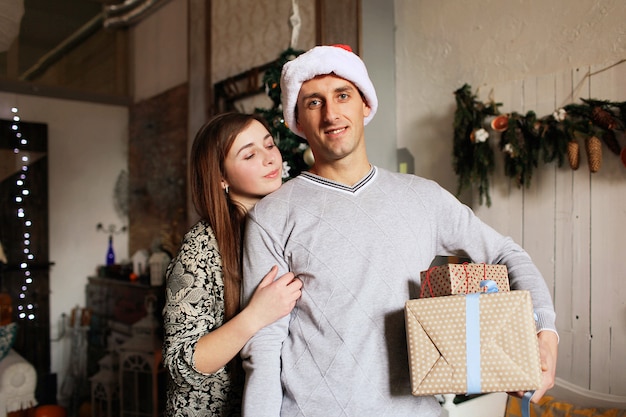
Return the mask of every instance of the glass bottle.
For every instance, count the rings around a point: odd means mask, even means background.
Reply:
[[[113,239],[111,234],[109,238],[108,248],[106,256],[106,266],[110,266],[115,264],[115,256],[113,248]]]

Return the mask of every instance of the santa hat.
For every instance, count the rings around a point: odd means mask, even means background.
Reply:
[[[346,45],[333,45],[331,46],[317,46],[302,54],[296,58],[284,64],[281,76],[281,97],[284,119],[290,129],[299,136],[304,137],[304,133],[297,128],[295,112],[298,96],[303,83],[319,75],[334,74],[351,82],[360,90],[371,110],[369,114],[363,121],[366,126],[376,113],[378,102],[375,89],[370,79],[364,62]]]

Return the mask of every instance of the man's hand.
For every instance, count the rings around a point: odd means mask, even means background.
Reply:
[[[556,333],[548,330],[544,330],[537,334],[542,374],[542,379],[541,388],[535,391],[530,402],[538,403],[545,393],[554,386],[558,351],[558,337]],[[523,397],[524,392],[519,392],[515,393],[508,393],[520,398]]]
[[[542,372],[542,388],[536,391],[532,398],[532,402],[537,403],[543,396],[546,392],[554,386],[555,380],[558,351],[558,336],[555,332],[546,330],[539,333],[538,338],[540,357]]]

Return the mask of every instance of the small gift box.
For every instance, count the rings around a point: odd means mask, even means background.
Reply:
[[[529,391],[539,389],[541,384],[541,369],[532,303],[530,293],[522,290],[509,292],[479,293],[462,296],[451,296],[409,300],[405,306],[406,329],[412,394],[416,396],[439,394],[472,394],[494,392]]]
[[[508,273],[506,265],[481,264],[469,263],[463,263],[461,264],[449,264],[433,267],[425,271],[420,272],[421,284],[420,298],[436,297],[457,294],[465,294],[481,292],[480,287],[480,282],[484,280],[495,281],[499,292],[507,292],[510,290],[509,285]]]

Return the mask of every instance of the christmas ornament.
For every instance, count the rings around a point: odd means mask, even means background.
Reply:
[[[501,132],[505,131],[508,127],[508,116],[504,115],[500,115],[498,116],[497,116],[492,120],[490,124],[492,129],[497,132]]]
[[[470,141],[473,143],[481,143],[487,141],[489,134],[485,129],[481,128],[479,129],[475,129],[470,135]]]
[[[601,167],[602,159],[602,152],[601,141],[595,136],[591,136],[586,139],[586,148],[588,161],[590,172],[594,173],[599,171]]]
[[[618,127],[617,122],[614,118],[612,114],[604,109],[600,106],[594,106],[591,111],[591,118],[593,122],[604,129],[614,129]]]
[[[579,157],[580,159],[579,150],[579,144],[575,141],[570,141],[567,145],[567,155],[570,167],[574,170],[577,170],[579,167]]]
[[[559,108],[561,109],[556,110],[553,112],[553,116],[556,121],[561,122],[565,120],[567,113],[564,108]]]
[[[315,162],[314,157],[314,156],[310,147],[309,147],[304,151],[303,155],[303,159],[306,164],[310,167],[313,166],[314,162]]]

